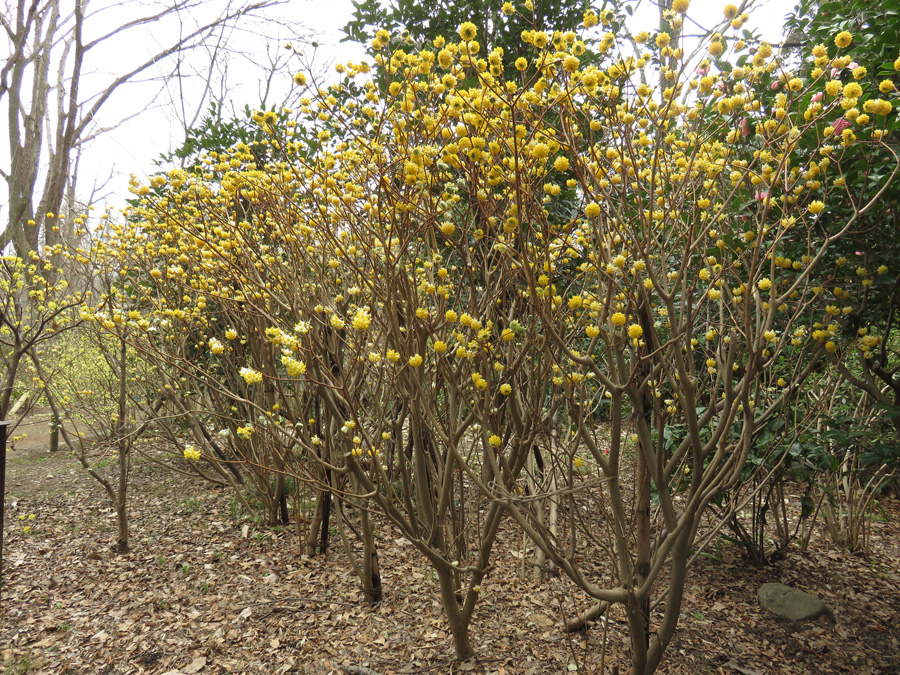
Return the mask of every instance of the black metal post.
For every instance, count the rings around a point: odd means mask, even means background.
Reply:
[[[6,462],[6,452],[7,432],[8,422],[4,421],[0,421],[0,597],[2,597],[2,571],[3,537],[3,527],[5,511],[5,484]]]

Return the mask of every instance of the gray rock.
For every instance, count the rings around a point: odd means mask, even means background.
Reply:
[[[780,583],[766,583],[759,590],[758,597],[761,604],[771,611],[783,617],[796,621],[813,620],[830,613],[828,608],[822,600],[815,596]]]

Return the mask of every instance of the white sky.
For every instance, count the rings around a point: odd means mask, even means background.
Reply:
[[[129,175],[133,173],[141,180],[158,170],[153,161],[182,144],[184,135],[179,117],[191,117],[196,113],[201,93],[199,77],[172,80],[166,87],[160,82],[136,82],[122,87],[103,107],[97,121],[103,127],[116,127],[99,135],[85,148],[79,171],[79,196],[86,199],[95,185],[110,180],[101,194],[112,194],[116,203],[126,198]],[[291,27],[254,22],[246,23],[229,37],[234,46],[244,54],[224,55],[216,60],[217,69],[228,69],[226,99],[240,116],[245,105],[258,108],[264,92],[262,80],[270,58],[286,59],[290,53],[282,47],[288,42],[299,48],[305,39],[314,40],[320,45],[313,55],[309,50],[302,57],[292,56],[289,68],[272,82],[267,103],[280,103],[292,86],[289,76],[298,70],[306,70],[304,62],[312,57],[312,67],[320,72],[336,61],[364,59],[363,49],[351,43],[340,43],[341,29],[351,17],[353,6],[351,0],[290,0],[266,13],[263,18],[296,23]],[[109,55],[103,54],[96,60],[110,64],[93,77],[98,87],[133,63],[140,63],[173,42],[174,25],[136,29],[128,38],[129,57],[121,57],[121,44],[110,44]],[[209,60],[207,54],[195,53],[194,67],[205,67]],[[173,68],[171,60],[153,70],[154,75],[168,74]],[[111,13],[103,19],[113,26],[121,18]],[[180,112],[173,107],[172,99],[185,101]],[[202,104],[201,119],[208,109],[207,101]],[[188,72],[192,64],[189,56],[183,71]]]
[[[184,100],[183,108],[189,117],[196,110],[199,94],[198,79],[187,78],[182,89],[173,84],[161,91],[159,82],[137,82],[123,87],[107,102],[97,120],[101,126],[112,127],[125,118],[126,122],[99,135],[85,149],[79,169],[78,197],[87,200],[95,185],[109,181],[96,197],[106,196],[113,205],[119,206],[127,196],[128,175],[134,173],[141,181],[156,170],[154,159],[182,144],[183,134],[171,101]],[[318,70],[333,62],[364,59],[363,49],[352,43],[340,43],[341,29],[352,16],[352,0],[289,0],[265,17],[302,24],[319,44],[314,60],[314,69]],[[287,29],[270,24],[265,27],[265,37],[253,33],[257,27],[252,24],[232,35],[232,42],[251,55],[250,59],[238,56],[217,60],[220,67],[227,63],[229,72],[227,97],[240,112],[245,104],[255,107],[260,104],[260,66],[268,62],[265,44],[267,36],[275,54],[289,39],[299,47],[302,28]],[[133,30],[123,42],[111,41],[105,53],[94,54],[87,70],[93,74],[85,82],[85,91],[96,90],[113,77],[172,43],[179,24],[171,22]],[[791,0],[760,0],[746,27],[761,31],[763,38],[776,42],[780,41],[783,19],[793,6]],[[688,15],[704,26],[719,22],[725,2],[721,0],[693,0]],[[633,20],[632,30],[652,29],[657,20],[657,8],[648,0],[642,0]],[[115,27],[128,17],[114,1],[101,15],[102,22]],[[277,78],[269,99],[271,103],[280,102],[291,85],[288,76]],[[196,54],[193,60],[187,59],[185,70],[206,60],[205,54]],[[303,69],[300,59],[295,57],[287,73]],[[169,61],[167,66],[155,70],[156,74],[172,71]],[[280,49],[280,56],[287,57],[287,51]],[[225,0],[214,0],[214,6]]]

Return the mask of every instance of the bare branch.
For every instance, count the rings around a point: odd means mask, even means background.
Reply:
[[[180,10],[202,5],[202,1],[190,3],[183,0],[180,2],[176,2],[170,7],[166,8],[154,15],[149,15],[132,20],[120,26],[88,43],[85,46],[86,51],[131,28],[157,22],[167,16]]]
[[[13,50],[0,72],[0,100],[6,94],[9,88],[7,78],[14,67],[22,58],[25,43],[37,13],[38,0],[32,0],[32,4],[24,15],[22,11],[23,7],[20,2],[15,31],[5,17],[0,17],[3,26],[13,44]]]
[[[81,134],[86,126],[96,115],[102,106],[116,90],[120,86],[157,63],[172,55],[191,48],[193,40],[208,33],[218,27],[235,19],[264,8],[278,4],[278,0],[262,0],[253,4],[226,15],[194,31],[171,47],[157,54],[133,70],[117,78],[105,89],[83,117],[76,130],[76,136]]]

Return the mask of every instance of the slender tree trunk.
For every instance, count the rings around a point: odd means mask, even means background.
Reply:
[[[438,577],[442,603],[445,609],[452,637],[457,658],[462,661],[472,658],[476,655],[469,636],[469,625],[471,616],[466,617],[462,614],[457,595],[453,572],[438,565],[435,570]]]
[[[5,419],[9,410],[15,379],[22,356],[18,339],[13,346],[13,353],[8,363],[7,371],[0,382],[0,415],[0,419]]]
[[[116,502],[116,506],[118,529],[118,535],[116,549],[118,553],[126,553],[130,550],[129,531],[129,526],[127,510],[128,462],[128,458],[127,453],[123,454],[119,454],[119,482]]]
[[[276,460],[276,474],[273,498],[272,499],[272,511],[270,515],[270,525],[280,524],[285,525],[289,523],[289,516],[287,502],[287,496],[285,488],[285,476],[283,471],[284,467],[283,461],[280,458]]]
[[[548,490],[550,494],[549,498],[548,527],[550,533],[555,539],[558,534],[558,522],[559,496],[556,494],[558,485],[557,482],[557,468],[556,463],[551,461],[549,468],[549,481]],[[558,411],[554,411],[551,419],[550,442],[551,447],[550,456],[556,458],[558,450],[558,435],[559,431],[558,416]],[[554,562],[550,560],[547,565],[550,576],[559,576]]]
[[[646,673],[653,673],[660,664],[662,657],[672,638],[676,629],[681,610],[687,573],[690,548],[693,543],[691,535],[692,528],[687,528],[672,548],[671,559],[671,570],[669,576],[669,585],[663,617],[654,636],[651,640],[647,658]]]
[[[648,383],[651,373],[645,360],[649,348],[642,342],[638,351],[640,361],[635,373],[637,389],[633,412],[638,439],[636,450],[635,554],[635,590],[632,596],[634,606],[628,610],[635,615],[630,619],[633,664],[632,675],[644,675],[653,670],[647,670],[647,659],[650,642],[650,588],[640,591],[650,576],[652,548],[651,515],[651,469],[647,459],[653,455],[651,428],[652,424],[653,400]],[[653,324],[647,298],[642,296],[638,309],[638,316],[643,330],[644,340],[653,341]]]
[[[361,532],[357,532],[344,518],[345,510],[342,506],[342,501],[339,497],[335,502],[338,529],[345,552],[355,573],[361,582],[367,603],[374,604],[380,602],[383,596],[374,534],[368,514],[364,507],[357,507],[361,515]],[[356,557],[346,533],[348,525],[352,528],[354,533],[363,544],[363,555],[362,564]],[[354,476],[352,479],[355,489],[360,492],[358,479]]]
[[[59,425],[61,424],[60,419],[53,415],[50,420],[50,452],[53,453],[58,452],[59,448]]]
[[[649,576],[650,571],[651,545],[650,517],[651,495],[650,472],[642,449],[638,447],[636,451],[637,457],[637,469],[636,522],[635,533],[636,545],[635,588],[641,588]],[[643,665],[650,638],[650,592],[633,596],[636,605],[633,609],[639,616],[639,632],[632,634],[632,643],[635,648],[633,666],[633,675],[644,675]]]
[[[540,449],[536,446],[528,453],[526,478],[528,487],[532,496],[536,496],[544,492],[544,466],[539,454]],[[532,563],[532,580],[539,583],[542,579],[545,562],[545,555],[543,549],[534,542],[534,555]],[[539,497],[534,504],[534,514],[540,526],[544,525],[545,497]],[[526,559],[528,537],[526,535],[523,540],[523,564]]]
[[[367,602],[371,604],[380,603],[383,597],[382,586],[379,568],[376,544],[368,512],[365,507],[361,507],[360,512],[364,546],[363,557],[363,581],[365,585],[365,593]]]
[[[324,491],[317,491],[316,502],[316,506],[310,526],[307,535],[306,549],[308,555],[313,556],[318,552],[323,554],[327,552],[328,540],[328,530],[330,526],[331,492],[328,489]]]
[[[324,469],[325,482],[329,489],[317,491],[317,503],[309,533],[307,548],[309,556],[316,555],[316,539],[319,539],[318,553],[324,554],[327,552],[330,526],[330,513],[332,505],[332,494],[330,488],[332,484],[332,477],[330,469]],[[321,410],[321,401],[317,396],[313,403],[314,407],[315,429],[317,437],[322,435]],[[324,452],[323,448],[320,452]]]
[[[321,527],[319,546],[319,553],[323,554],[327,553],[330,530],[330,519],[332,496],[331,490],[322,493],[320,501],[322,506]]]
[[[129,533],[127,509],[127,502],[129,463],[129,457],[131,442],[126,436],[126,432],[128,409],[128,379],[127,356],[127,344],[124,335],[119,334],[118,375],[119,379],[118,402],[118,419],[116,425],[119,466],[118,486],[116,500],[118,527],[117,553],[126,553],[129,549]]]

